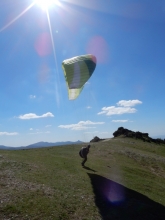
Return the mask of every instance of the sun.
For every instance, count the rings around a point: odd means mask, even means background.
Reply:
[[[57,3],[58,0],[36,0],[35,3],[40,6],[43,10],[46,10],[51,7],[56,3]]]

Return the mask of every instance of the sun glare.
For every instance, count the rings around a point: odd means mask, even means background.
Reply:
[[[35,1],[37,5],[38,5],[44,10],[46,10],[51,7],[56,3],[57,3],[58,0],[37,0]]]

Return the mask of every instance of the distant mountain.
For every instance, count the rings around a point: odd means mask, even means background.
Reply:
[[[84,142],[82,142],[78,140],[79,141],[73,142],[69,141],[63,142],[57,142],[53,143],[47,142],[39,142],[26,146],[26,148],[39,148],[44,147],[59,146],[65,145],[76,144],[80,144]]]
[[[0,145],[0,149],[13,149],[13,147],[5,146],[4,145]]]
[[[53,142],[55,143],[47,142],[39,142],[26,146],[16,147],[12,147],[1,145],[0,144],[0,149],[9,150],[16,150],[25,149],[40,148],[46,147],[57,146],[67,145],[74,144],[81,144],[84,142],[77,140],[79,141],[74,142],[70,141],[62,142]]]

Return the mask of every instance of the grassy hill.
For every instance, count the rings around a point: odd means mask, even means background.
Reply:
[[[0,219],[37,220],[47,220],[51,219],[58,220],[65,220],[69,219],[73,220],[126,219],[131,219],[156,220],[160,219],[164,220],[165,212],[165,145],[160,145],[127,138],[114,138],[110,140],[92,144],[86,165],[86,169],[81,167],[81,159],[78,154],[82,145],[74,145],[14,151],[10,151],[0,150]]]

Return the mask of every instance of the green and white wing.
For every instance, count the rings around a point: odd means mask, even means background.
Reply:
[[[65,78],[67,85],[68,90],[69,100],[72,100],[77,98],[81,92],[84,86],[84,85],[92,75],[95,69],[96,65],[96,57],[90,54],[86,55],[83,55],[71,58],[71,59],[64,60],[62,63],[62,67],[64,72]]]

